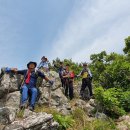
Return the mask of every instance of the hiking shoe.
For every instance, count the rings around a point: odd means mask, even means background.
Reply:
[[[34,107],[33,106],[29,106],[29,110],[32,111],[34,111]]]
[[[24,103],[20,105],[20,109],[26,109],[27,107],[27,102]]]

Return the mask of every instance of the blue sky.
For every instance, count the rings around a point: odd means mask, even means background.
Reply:
[[[24,68],[29,60],[40,62],[41,56],[45,55],[51,60],[57,57],[64,58],[72,58],[74,61],[79,62],[89,61],[89,56],[94,53],[97,53],[103,50],[105,50],[109,53],[114,51],[118,53],[122,53],[122,49],[124,46],[124,38],[130,35],[130,0],[122,0],[124,1],[115,0],[55,0],[0,0],[0,63],[0,67],[5,66]]]

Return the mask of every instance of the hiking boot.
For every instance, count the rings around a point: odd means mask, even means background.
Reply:
[[[32,111],[34,111],[34,107],[33,106],[29,106],[29,110]]]
[[[24,103],[20,105],[20,109],[26,109],[27,107],[27,102]]]

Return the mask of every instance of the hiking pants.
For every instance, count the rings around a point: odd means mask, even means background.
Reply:
[[[80,94],[82,97],[84,92],[86,88],[87,87],[88,87],[90,95],[91,97],[93,95],[92,88],[92,84],[91,80],[87,78],[83,78],[82,80],[82,84],[80,92]]]
[[[69,97],[71,99],[73,99],[74,96],[73,91],[73,81],[69,81],[69,79],[65,79],[65,96],[67,96],[67,98],[69,93]]]
[[[61,83],[63,88],[65,88],[65,81],[62,77],[61,79]]]
[[[37,88],[26,85],[25,85],[22,87],[22,97],[21,97],[21,102],[22,104],[27,102],[28,98],[30,98],[30,103],[29,104],[31,107],[34,107],[35,106],[35,103],[37,98],[37,94],[38,94]],[[29,94],[31,94],[29,95]],[[30,96],[30,97],[29,97]]]

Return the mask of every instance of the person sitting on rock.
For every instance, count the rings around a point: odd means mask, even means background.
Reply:
[[[48,60],[44,55],[41,59],[41,61],[37,68],[40,70],[44,70],[42,71],[47,72],[49,71],[49,64]]]
[[[65,96],[68,97],[68,93],[69,93],[69,97],[71,101],[72,100],[74,96],[73,91],[73,86],[74,76],[73,72],[72,72],[69,70],[69,66],[71,65],[67,64],[65,69],[63,73],[63,74],[62,78],[63,77],[65,81]]]
[[[88,69],[88,64],[87,63],[83,63],[83,70],[79,73],[81,74],[77,75],[78,77],[82,76],[82,83],[80,92],[80,96],[83,97],[83,94],[87,86],[88,86],[90,95],[91,98],[93,96],[92,87],[92,74],[89,68]]]
[[[38,91],[36,86],[37,78],[40,77],[41,77],[50,83],[50,85],[53,85],[53,81],[49,80],[44,74],[44,73],[39,72],[41,71],[35,71],[35,69],[37,65],[37,63],[36,62],[32,62],[32,61],[27,64],[27,69],[23,70],[18,70],[15,68],[10,68],[10,69],[8,68],[6,72],[11,72],[11,71],[16,73],[19,74],[24,75],[24,81],[22,85],[21,86],[22,93],[20,107],[22,109],[27,107],[28,98],[29,94],[28,96],[29,92],[31,95],[29,105],[29,109],[33,111],[34,109],[36,100],[38,95]]]

